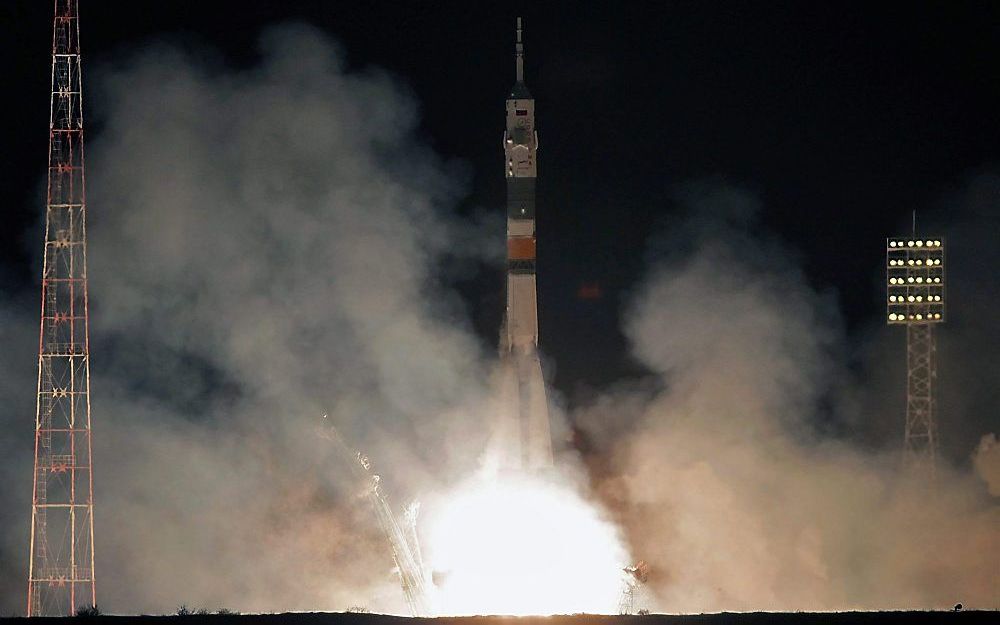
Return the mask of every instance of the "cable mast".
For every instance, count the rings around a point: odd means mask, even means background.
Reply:
[[[339,457],[348,464],[355,479],[364,486],[364,494],[371,504],[384,536],[390,548],[407,604],[413,617],[427,617],[432,616],[430,590],[433,585],[423,561],[416,532],[416,526],[419,504],[414,502],[406,509],[402,524],[398,521],[385,495],[380,488],[381,477],[373,471],[369,457],[359,452],[352,452],[329,419],[328,415],[324,415],[324,424],[319,433],[335,445]]]
[[[32,512],[27,611],[28,616],[60,616],[73,614],[78,608],[96,606],[94,573],[93,511],[91,455],[88,317],[81,61],[79,37],[78,0],[54,0],[47,200],[39,346]]]

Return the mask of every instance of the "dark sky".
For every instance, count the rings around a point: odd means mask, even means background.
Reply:
[[[527,81],[537,100],[539,137],[539,296],[543,348],[556,365],[555,384],[570,395],[587,386],[600,386],[630,370],[618,321],[620,309],[645,268],[647,238],[677,210],[671,198],[680,183],[715,176],[744,187],[761,197],[763,224],[799,253],[812,286],[837,295],[850,332],[879,323],[883,309],[880,287],[884,236],[900,232],[914,208],[941,224],[940,199],[961,186],[966,177],[1000,161],[1000,3],[911,3],[902,11],[897,4],[728,2],[590,3],[508,3],[273,1],[93,2],[81,1],[85,75],[156,38],[219,50],[232,65],[253,63],[256,37],[264,26],[291,19],[313,23],[343,43],[353,67],[380,66],[410,86],[420,103],[425,140],[470,175],[469,196],[462,210],[502,211],[501,137],[504,99],[513,78],[512,23],[519,11],[525,19]],[[35,288],[41,184],[45,163],[51,3],[20,0],[0,5],[0,47],[5,63],[5,135],[0,182],[6,212],[0,256],[0,286],[9,291]],[[502,285],[498,269],[484,269],[462,287],[478,330],[490,342],[500,321]],[[88,136],[100,134],[101,102],[87,99]],[[597,285],[599,299],[579,299],[580,287]],[[114,207],[90,206],[91,213]]]

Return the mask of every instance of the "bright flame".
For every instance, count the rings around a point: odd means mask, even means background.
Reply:
[[[598,508],[569,487],[520,473],[476,477],[455,489],[429,514],[426,551],[437,579],[437,613],[444,615],[497,614],[534,615],[616,612],[622,588],[622,567],[628,565],[628,555],[613,524],[603,519]]]

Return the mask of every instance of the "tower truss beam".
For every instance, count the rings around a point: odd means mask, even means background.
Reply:
[[[27,616],[61,616],[75,613],[78,608],[96,605],[94,569],[92,459],[91,454],[88,305],[86,260],[85,193],[81,64],[79,40],[78,0],[54,0],[46,221],[42,281],[34,455],[33,490],[27,602]]]
[[[935,326],[946,321],[945,243],[942,239],[917,237],[915,233],[909,237],[888,238],[886,243],[887,297],[887,324],[892,325],[905,325],[907,332],[907,393],[903,453],[903,464],[907,474],[931,481],[935,480],[938,449],[937,412],[935,390],[937,374],[936,359]]]
[[[935,479],[938,440],[936,416],[936,402],[934,390],[936,379],[936,349],[934,333],[934,324],[907,324],[907,399],[904,441],[904,464],[910,472],[924,474],[931,479]]]

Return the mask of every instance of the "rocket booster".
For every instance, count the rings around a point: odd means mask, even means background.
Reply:
[[[536,281],[535,185],[536,180],[538,139],[535,127],[535,103],[524,82],[521,19],[517,18],[516,38],[516,81],[506,101],[506,125],[503,138],[507,187],[507,246],[506,307],[500,339],[503,404],[500,428],[502,466],[527,470],[550,467],[552,463],[551,437],[547,401],[538,353],[538,336]]]

